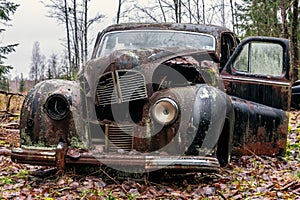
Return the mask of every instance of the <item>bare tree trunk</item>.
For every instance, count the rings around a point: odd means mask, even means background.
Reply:
[[[181,23],[182,19],[181,21],[182,16],[182,12],[181,8],[182,8],[181,0],[178,0],[178,20],[179,18],[178,22]]]
[[[179,21],[178,10],[178,0],[172,0],[174,1],[175,15],[176,23],[180,22]]]
[[[261,25],[260,23],[259,26],[261,27],[261,33],[258,35],[262,35],[265,34],[269,35],[269,29],[271,28],[266,29],[266,25],[269,25],[269,18],[272,16],[270,16],[268,11],[267,8],[267,4],[266,0],[262,0],[263,4],[263,8],[262,12],[264,12],[266,16],[265,15],[264,20]],[[261,22],[257,22],[259,23]]]
[[[205,9],[205,2],[206,1],[202,0],[202,5],[203,19],[203,24],[207,23],[206,22]]]
[[[196,9],[197,17],[197,21],[196,19],[198,25],[200,22],[200,13],[199,4],[199,0],[196,0],[196,2],[194,0],[194,3],[196,3]]]
[[[68,11],[67,0],[64,0],[64,7],[65,21],[66,29],[67,37],[67,41],[68,57],[69,67],[73,66],[72,65],[71,56],[70,38],[69,22]],[[68,74],[67,72],[67,79],[69,75]]]
[[[84,66],[87,61],[88,51],[88,41],[87,37],[88,39],[87,33],[88,35],[88,0],[84,0],[84,55],[83,62],[84,62],[83,64]]]
[[[298,33],[298,28],[299,24],[298,17],[298,8],[299,0],[294,0],[293,5],[293,11],[292,28],[292,35],[291,39],[292,47],[292,57],[294,80],[297,80],[298,78],[298,67],[300,63],[299,62],[299,50],[298,46],[299,42],[297,37]]]
[[[221,9],[221,14],[222,22],[222,26],[225,27],[226,26],[225,17],[225,5],[224,0],[222,0]]]
[[[288,31],[286,17],[286,10],[284,0],[280,0],[280,8],[281,12],[282,24],[282,34],[284,38],[288,38]]]
[[[262,35],[260,34],[261,28],[258,20],[255,20],[255,25],[256,29],[257,29],[255,34],[258,35]],[[255,1],[252,1],[252,7],[257,8],[257,1],[253,0]],[[263,12],[265,12],[264,8],[262,11]]]
[[[84,19],[85,13],[85,8],[84,1],[86,0],[83,0],[82,11],[81,16],[78,18],[83,20],[78,20],[79,24],[78,25],[79,29],[78,30],[78,34],[80,34],[78,38],[78,42],[80,43],[79,48],[78,46],[80,53],[78,61],[81,63],[78,65],[83,66],[84,62],[84,56],[85,58],[84,54],[85,46],[84,48],[85,40],[85,17]]]
[[[269,35],[273,36],[274,37],[278,37],[281,33],[280,28],[278,22],[278,12],[280,8],[275,4],[274,8],[270,10],[271,20],[269,22],[270,25],[274,31],[271,31]],[[284,8],[284,13],[286,12]]]
[[[173,0],[174,2],[175,13],[176,23],[181,23],[181,6],[182,8],[181,4],[181,0]]]
[[[233,2],[234,1],[230,0],[231,14],[232,18],[232,22],[233,32],[235,32],[235,21],[234,18],[235,20],[234,15],[234,11]]]
[[[192,13],[191,8],[191,4],[190,0],[188,0],[188,4],[189,18],[189,22],[192,23],[192,14],[191,11]]]
[[[88,31],[91,26],[96,22],[102,19],[104,15],[97,14],[92,18],[88,19],[88,7],[90,0],[48,0],[46,1],[50,4],[44,3],[46,7],[50,8],[49,13],[51,18],[55,18],[59,22],[64,24],[66,32],[66,47],[67,51],[65,60],[68,61],[65,65],[66,71],[66,76],[69,80],[73,75],[75,75],[80,66],[85,64],[87,60],[88,52]],[[43,2],[47,0],[42,0],[41,0]]]
[[[75,72],[78,68],[79,62],[79,53],[78,36],[78,30],[77,13],[77,1],[75,0],[73,0],[73,8],[74,14],[73,12],[74,22],[74,44],[75,58],[74,63],[75,61],[75,66],[73,68],[73,72],[72,76],[76,75],[75,74]]]
[[[82,29],[80,33],[81,33],[81,35],[79,39],[80,46],[79,51],[80,49],[80,55],[78,60],[80,60],[80,66],[83,66],[84,62],[84,48],[85,50],[84,46],[84,42],[85,44],[84,39],[84,30]]]
[[[236,6],[237,6],[236,0],[235,0],[235,4],[234,2],[235,8],[235,23],[238,23],[238,19],[237,10]],[[239,28],[237,28],[236,31],[237,31],[236,34],[239,35],[240,31],[239,33]]]
[[[117,24],[119,24],[120,18],[121,8],[122,0],[119,0],[118,8],[117,15]]]
[[[199,24],[201,23],[200,8],[200,0],[193,0],[194,5],[195,3],[196,9],[196,15],[195,19],[198,25]],[[205,20],[203,17],[205,17],[205,13],[203,11],[202,14],[203,12],[202,16],[202,23],[206,23],[204,22]],[[202,9],[204,9],[204,0],[202,0]]]
[[[161,0],[158,0],[161,11],[164,19],[164,22],[167,22],[166,18],[165,13],[162,6]]]

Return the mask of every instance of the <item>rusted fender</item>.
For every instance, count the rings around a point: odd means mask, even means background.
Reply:
[[[232,103],[230,98],[222,91],[210,86],[204,85],[200,85],[197,90],[195,102],[193,107],[192,116],[192,123],[195,128],[196,132],[195,138],[193,140],[192,145],[190,145],[188,152],[192,154],[196,153],[200,155],[208,155],[209,150],[217,150],[217,147],[219,139],[223,133],[226,134],[226,138],[229,140],[220,141],[224,143],[221,147],[227,147],[221,151],[227,151],[229,156],[231,152],[231,143],[233,135],[232,128],[232,124],[234,115]],[[226,122],[228,126],[223,127]],[[215,152],[209,152],[213,154],[217,152]]]
[[[21,145],[29,146],[46,147],[56,146],[60,141],[70,145],[76,141],[84,145],[84,141],[87,141],[83,129],[84,124],[82,117],[82,102],[79,82],[62,80],[53,80],[55,79],[41,82],[31,89],[25,98],[22,108],[20,120],[20,125]]]
[[[185,153],[189,155],[210,156],[214,156],[217,150],[218,140],[222,133],[225,122],[229,123],[225,131],[228,137],[228,143],[224,142],[226,147],[231,146],[230,142],[233,134],[231,124],[234,120],[232,117],[234,117],[233,109],[230,98],[222,91],[206,84],[200,84],[195,86],[179,88],[173,88],[159,93],[155,98],[150,100],[150,102],[155,102],[155,99],[159,99],[162,97],[169,97],[175,100],[181,109],[179,118],[175,123],[173,132],[178,132],[167,146],[164,137],[160,137],[160,135],[165,135],[165,131],[160,134],[160,132],[153,136],[152,140],[156,147],[171,154],[180,154]],[[231,147],[227,150],[230,151]]]

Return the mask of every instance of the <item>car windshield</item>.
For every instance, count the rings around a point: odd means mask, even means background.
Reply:
[[[200,49],[215,50],[215,38],[211,35],[200,33],[180,31],[158,30],[129,30],[123,31],[113,32],[105,34],[101,42],[100,48],[98,54],[99,57],[107,56],[111,53],[116,50],[129,49],[150,48],[173,47]]]

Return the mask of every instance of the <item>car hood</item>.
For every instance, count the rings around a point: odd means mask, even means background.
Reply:
[[[195,68],[206,79],[206,83],[217,86],[218,87],[223,88],[221,81],[217,81],[219,80],[218,66],[219,60],[214,51],[192,49],[173,47],[165,47],[167,48],[153,49],[154,48],[146,49],[122,50],[117,50],[105,57],[92,59],[87,64],[85,68],[79,77],[85,81],[88,85],[87,87],[92,91],[94,91],[96,83],[100,76],[106,73],[112,72],[118,70],[131,70],[140,71],[146,77],[152,77],[153,73],[157,67],[165,62],[172,62],[172,64],[181,65],[188,65]]]

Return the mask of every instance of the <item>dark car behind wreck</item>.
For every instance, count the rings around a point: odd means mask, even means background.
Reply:
[[[283,155],[285,152],[290,108],[292,76],[289,61],[289,40],[266,37],[250,37],[240,42],[234,34],[228,29],[212,25],[166,24],[124,24],[110,26],[98,35],[92,57],[80,74],[77,81],[49,80],[37,84],[28,94],[23,105],[20,124],[21,147],[13,149],[12,158],[15,162],[56,166],[62,170],[66,165],[81,164],[93,164],[104,165],[128,172],[149,171],[160,169],[197,170],[214,171],[227,164],[231,155],[255,154],[260,155]]]

